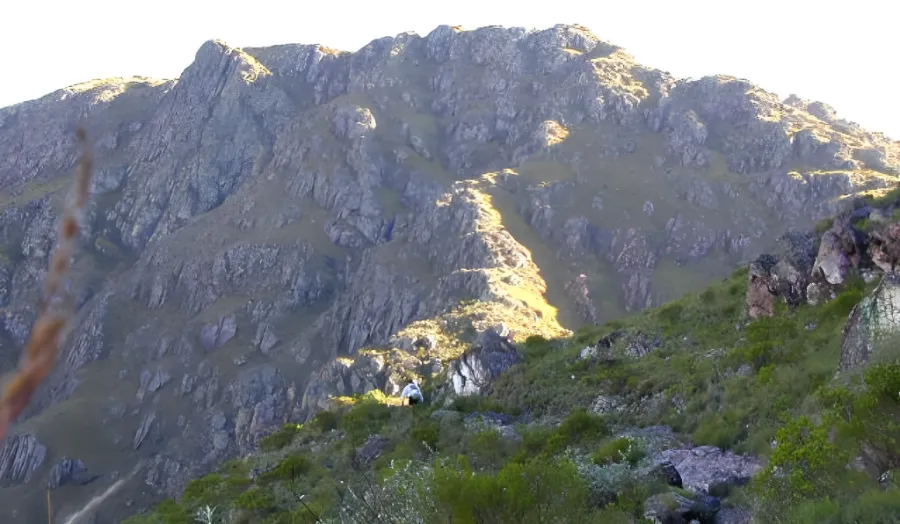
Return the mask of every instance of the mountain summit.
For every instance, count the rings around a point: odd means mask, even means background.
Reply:
[[[744,80],[720,75],[687,81],[639,64],[622,49],[599,39],[582,26],[558,26],[538,31],[490,26],[470,31],[442,25],[423,37],[410,33],[376,40],[353,54],[315,44],[236,49],[218,40],[204,43],[178,80],[96,79],[0,111],[0,371],[12,370],[35,316],[40,283],[45,275],[63,194],[76,158],[74,127],[83,125],[96,144],[96,169],[91,208],[74,270],[81,293],[77,320],[57,368],[0,453],[0,515],[4,522],[36,522],[44,516],[44,484],[53,486],[60,513],[77,508],[121,477],[128,481],[105,505],[99,522],[111,522],[162,495],[177,495],[187,480],[255,447],[258,439],[285,421],[305,421],[338,397],[377,389],[396,396],[409,379],[447,371],[461,390],[478,390],[479,365],[458,358],[465,350],[521,342],[533,334],[553,338],[700,290],[773,246],[780,235],[840,212],[856,196],[894,187],[900,178],[900,144],[839,118],[829,106],[792,96],[784,101]]]

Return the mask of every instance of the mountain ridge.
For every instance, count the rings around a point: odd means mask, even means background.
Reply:
[[[535,31],[489,27],[467,32],[442,25],[424,37],[407,33],[375,40],[352,54],[314,45],[288,45],[240,50],[210,39],[177,81],[117,80],[109,84],[90,82],[0,111],[0,187],[15,189],[0,199],[0,356],[11,363],[33,319],[33,303],[49,252],[62,178],[76,157],[67,132],[77,122],[85,125],[97,143],[97,167],[84,256],[76,263],[76,276],[84,288],[76,330],[66,346],[62,365],[20,425],[48,448],[47,456],[13,454],[45,477],[54,463],[74,457],[106,476],[131,469],[138,459],[153,463],[134,492],[176,493],[189,477],[255,445],[256,439],[279,421],[310,418],[333,397],[375,389],[395,394],[405,378],[446,366],[491,326],[521,342],[531,335],[558,336],[581,324],[607,321],[699,288],[759,253],[790,226],[802,228],[843,208],[853,196],[896,184],[900,145],[841,121],[824,107],[792,99],[789,105],[742,80],[715,76],[687,82],[637,64],[626,52],[573,25]],[[109,426],[109,450],[95,456],[92,439],[60,441],[52,435],[60,423],[79,433],[88,425]],[[61,421],[58,411],[77,405],[91,406],[81,423]],[[9,496],[27,494],[28,483],[15,476]],[[359,351],[387,351],[393,360]]]

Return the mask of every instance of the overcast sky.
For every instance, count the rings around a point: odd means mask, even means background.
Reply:
[[[191,61],[198,47],[207,39],[217,38],[239,47],[294,43],[317,43],[354,52],[373,39],[413,30],[423,36],[440,24],[461,25],[466,29],[495,25],[547,28],[557,23],[579,23],[591,29],[598,37],[624,47],[641,62],[684,78],[720,73],[743,77],[783,97],[791,93],[832,104],[840,116],[900,140],[900,104],[898,100],[900,33],[897,26],[900,4],[897,0],[779,0],[730,1],[680,0],[557,1],[439,0],[298,1],[246,0],[240,2],[196,0],[156,0],[132,3],[123,0],[6,0],[0,4],[0,48],[5,50],[0,66],[0,107],[35,98],[62,87],[99,77],[138,75],[174,79]]]

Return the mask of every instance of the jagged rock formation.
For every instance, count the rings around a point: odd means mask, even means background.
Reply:
[[[21,423],[46,446],[45,465],[77,456],[102,478],[68,495],[82,501],[143,459],[148,466],[109,502],[102,519],[115,520],[126,499],[142,505],[160,493],[176,494],[186,479],[251,446],[269,426],[305,418],[335,395],[394,389],[404,378],[431,374],[462,354],[488,328],[504,322],[517,342],[532,334],[560,335],[586,321],[601,322],[697,289],[769,247],[790,224],[801,228],[840,210],[847,195],[895,184],[900,163],[899,145],[837,118],[827,106],[791,98],[784,102],[743,80],[720,76],[686,81],[638,64],[623,50],[574,25],[538,31],[490,27],[468,32],[442,25],[424,37],[409,33],[374,41],[354,54],[314,45],[288,45],[240,50],[217,41],[205,42],[179,80],[113,79],[74,86],[0,112],[0,366],[11,367],[33,321],[37,290],[46,270],[61,195],[75,158],[70,127],[82,122],[98,144],[94,197],[76,266],[80,313],[60,364]],[[18,472],[0,498],[0,508],[17,508],[18,518],[38,520],[43,496]],[[833,264],[818,265],[831,276]]]
[[[8,439],[0,450],[0,482],[29,482],[36,471],[43,465],[47,452],[46,446],[37,440],[34,435],[22,434]]]
[[[502,334],[491,328],[482,334],[476,346],[462,354],[458,359],[451,364],[449,372],[449,377],[454,393],[459,396],[464,396],[487,393],[491,383],[505,370],[522,360],[521,356],[513,345]]]
[[[751,319],[774,315],[776,299],[780,298],[793,307],[807,301],[807,292],[810,286],[811,274],[816,269],[816,265],[820,259],[815,258],[817,239],[813,232],[803,233],[793,231],[778,240],[777,255],[769,254],[762,254],[750,264],[748,273],[749,277],[747,297],[747,314]]]

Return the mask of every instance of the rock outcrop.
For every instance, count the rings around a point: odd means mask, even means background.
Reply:
[[[790,233],[781,239],[781,248],[774,254],[763,254],[750,264],[746,306],[750,319],[773,315],[776,301],[782,300],[792,307],[805,303],[815,305],[833,299],[845,289],[851,277],[858,277],[869,283],[882,275],[889,277],[895,274],[900,254],[900,224],[895,220],[899,202],[889,200],[880,206],[862,205],[837,216],[818,239],[814,233]]]
[[[48,450],[34,435],[28,434],[10,436],[0,450],[0,482],[9,483],[27,483],[33,478],[34,474],[43,464]]]
[[[871,295],[865,297],[852,310],[844,330],[839,368],[842,371],[857,369],[871,360],[873,356],[884,358],[896,357],[898,353],[895,349],[900,331],[900,276],[895,273],[887,273]]]
[[[713,446],[701,446],[689,449],[674,449],[661,452],[657,460],[671,463],[680,475],[682,486],[687,489],[720,497],[725,496],[732,487],[744,485],[749,481],[751,477],[762,469],[762,463],[754,457],[738,455]]]
[[[750,264],[748,273],[747,312],[751,319],[774,315],[776,300],[783,300],[793,308],[807,301],[807,294],[811,278],[811,273],[815,271],[815,258],[816,240],[815,235],[808,233],[791,232],[779,239],[776,255],[770,254],[762,254]]]
[[[531,335],[560,336],[586,322],[601,322],[678,296],[719,278],[756,254],[774,249],[770,239],[840,211],[852,194],[894,185],[900,165],[898,144],[844,121],[822,104],[779,98],[738,78],[719,76],[684,81],[637,63],[627,52],[575,25],[541,30],[489,27],[467,32],[444,25],[423,36],[410,33],[379,39],[352,54],[310,44],[238,49],[219,41],[205,42],[178,80],[108,79],[73,86],[0,112],[0,372],[10,368],[27,338],[53,241],[60,200],[75,159],[71,122],[82,122],[97,145],[96,178],[75,272],[79,312],[59,365],[23,417],[54,459],[75,455],[99,475],[145,467],[105,504],[117,509],[130,499],[140,506],[163,494],[176,495],[186,480],[251,447],[268,426],[306,419],[336,396],[378,389],[390,394],[410,376],[427,377],[449,371],[460,393],[483,391],[500,370],[516,362],[514,345]],[[3,476],[18,483],[44,481],[37,444],[17,444]],[[885,228],[869,243],[873,268],[894,267],[893,232]],[[95,455],[44,435],[48,427],[65,427],[77,443],[88,433],[100,451]],[[43,517],[40,489],[17,501],[17,518],[35,522]],[[803,284],[793,263],[775,272],[793,297]],[[822,256],[823,287],[843,271],[842,258]],[[477,341],[477,334],[502,323],[511,332],[505,340]],[[83,502],[101,488],[92,483],[77,487]],[[0,520],[12,518],[6,494],[0,494]],[[652,351],[652,338],[633,346],[636,355]],[[842,235],[832,245],[846,249]]]
[[[467,351],[451,364],[448,375],[454,393],[459,396],[486,394],[494,380],[507,369],[522,360],[522,356],[517,349],[503,336],[492,328],[482,333],[475,347]]]

